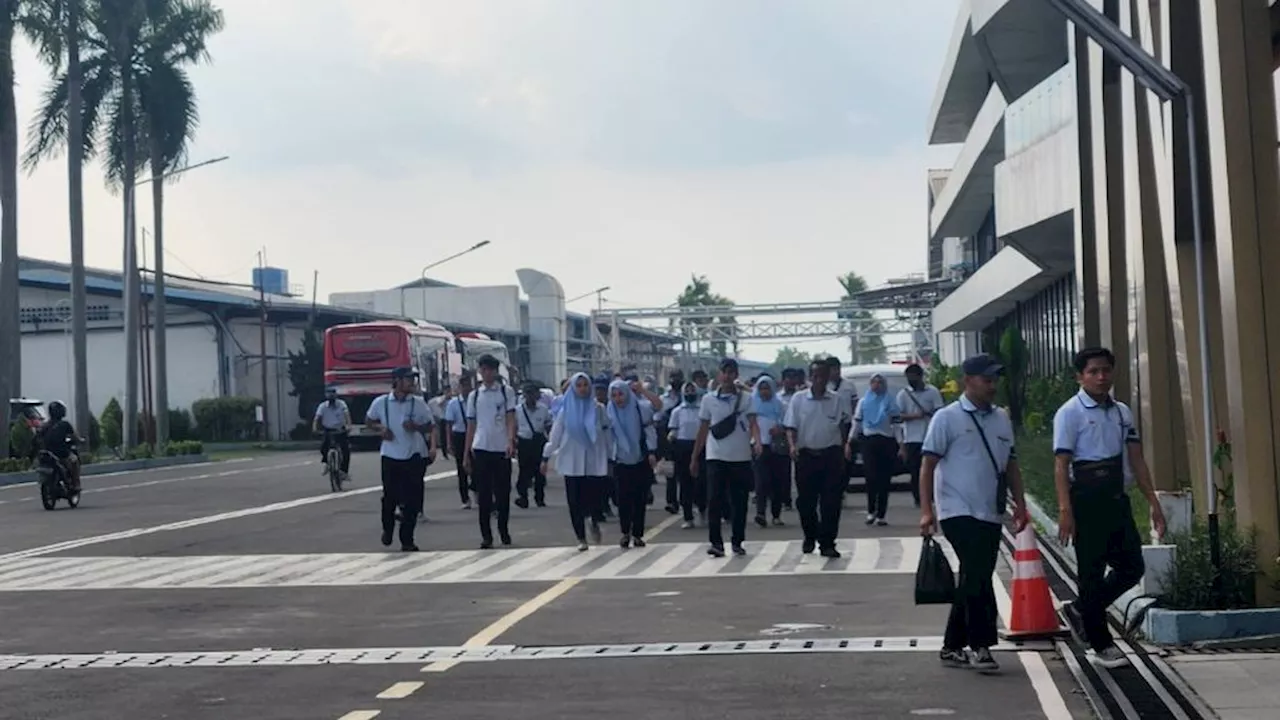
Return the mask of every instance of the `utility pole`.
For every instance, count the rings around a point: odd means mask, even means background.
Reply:
[[[259,291],[260,313],[260,358],[262,405],[263,441],[270,441],[268,405],[269,399],[267,368],[267,348],[266,344],[267,308],[265,290],[265,258],[264,253],[260,251],[258,255],[260,272],[257,283]]]

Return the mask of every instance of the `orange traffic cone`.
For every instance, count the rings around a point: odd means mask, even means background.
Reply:
[[[1012,639],[1025,639],[1046,638],[1067,634],[1066,629],[1061,626],[1052,601],[1041,554],[1033,528],[1029,526],[1016,536],[1013,569],[1013,580],[1011,596],[1012,606],[1009,630],[1003,636]]]

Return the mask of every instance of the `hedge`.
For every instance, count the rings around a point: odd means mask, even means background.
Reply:
[[[260,405],[259,400],[251,397],[234,397],[202,398],[192,405],[192,412],[195,422],[195,433],[199,440],[206,442],[232,442],[256,439],[258,426],[255,409]]]

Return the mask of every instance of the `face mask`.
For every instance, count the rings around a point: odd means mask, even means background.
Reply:
[[[698,393],[693,393],[691,394],[685,394],[683,397],[685,402],[691,403],[695,402],[698,398]]]

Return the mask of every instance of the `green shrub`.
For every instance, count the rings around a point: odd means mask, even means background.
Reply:
[[[183,440],[168,443],[163,449],[162,455],[169,457],[193,455],[199,455],[203,454],[203,442],[196,440]]]
[[[303,441],[311,439],[313,435],[310,423],[300,422],[290,430],[289,436],[291,440],[298,441]]]
[[[169,409],[169,441],[187,441],[196,439],[194,428],[194,421],[191,412],[184,408]]]
[[[195,421],[197,438],[205,442],[231,442],[253,439],[257,432],[257,426],[255,410],[261,403],[253,397],[227,397],[209,398],[197,400],[192,407],[192,413]]]
[[[137,446],[125,450],[122,459],[127,460],[149,459],[154,457],[154,450],[150,444],[144,443]]]
[[[1210,561],[1210,545],[1207,525],[1201,518],[1195,518],[1191,530],[1170,535],[1166,542],[1177,545],[1173,566],[1161,577],[1165,591],[1161,598],[1163,607],[1175,610],[1216,610],[1239,609],[1256,607],[1256,583],[1260,573],[1257,558],[1256,532],[1250,530],[1242,530],[1229,520],[1221,524],[1220,535],[1222,565],[1221,582],[1222,590],[1221,597],[1215,598],[1212,591],[1214,571]]]
[[[101,447],[102,441],[102,429],[99,420],[90,413],[89,418],[88,439],[90,452],[95,452]]]
[[[102,432],[102,439],[108,448],[116,448],[120,446],[123,440],[122,436],[123,426],[123,412],[117,400],[113,397],[109,401],[102,413],[100,421]]]
[[[31,465],[30,461],[24,457],[16,457],[14,458],[0,458],[0,473],[11,473],[24,472],[30,469]]]
[[[19,420],[12,423],[10,427],[10,456],[16,458],[24,458],[28,459],[34,456],[36,439],[34,432],[25,420]]]

